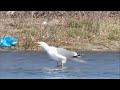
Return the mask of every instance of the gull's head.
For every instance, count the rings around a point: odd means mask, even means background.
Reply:
[[[45,42],[36,42],[37,45],[44,48],[48,46]]]

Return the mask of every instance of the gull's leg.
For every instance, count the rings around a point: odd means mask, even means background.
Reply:
[[[59,60],[57,63],[57,67],[59,67]]]
[[[63,63],[64,62],[60,61],[60,65],[63,69]]]
[[[61,66],[62,65],[58,64],[62,62],[58,61],[57,63],[57,67]]]
[[[61,65],[63,69],[63,63],[61,61]]]
[[[61,66],[62,67],[63,67],[63,63],[60,61],[57,62],[57,67]],[[59,64],[60,63],[62,64]]]

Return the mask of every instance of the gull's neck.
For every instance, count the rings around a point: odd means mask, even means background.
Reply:
[[[49,49],[49,45],[45,44],[41,47],[47,51]]]

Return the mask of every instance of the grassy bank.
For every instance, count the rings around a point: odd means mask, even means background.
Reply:
[[[18,43],[14,46],[7,48],[0,47],[0,49],[8,49],[27,50],[36,50],[41,49],[35,45],[36,40],[37,41],[44,41],[51,45],[67,48],[71,49],[90,50],[119,50],[120,48],[120,12],[106,11],[92,11],[86,12],[88,11],[74,12],[64,12],[66,11],[58,12],[57,11],[51,12],[17,12],[17,11],[13,13],[3,12],[1,10],[0,15],[0,28],[1,26],[0,33],[0,37],[4,36],[5,35],[11,35],[16,38],[18,39]]]

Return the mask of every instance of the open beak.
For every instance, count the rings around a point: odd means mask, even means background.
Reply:
[[[38,46],[41,46],[40,42],[36,42],[34,43]]]

